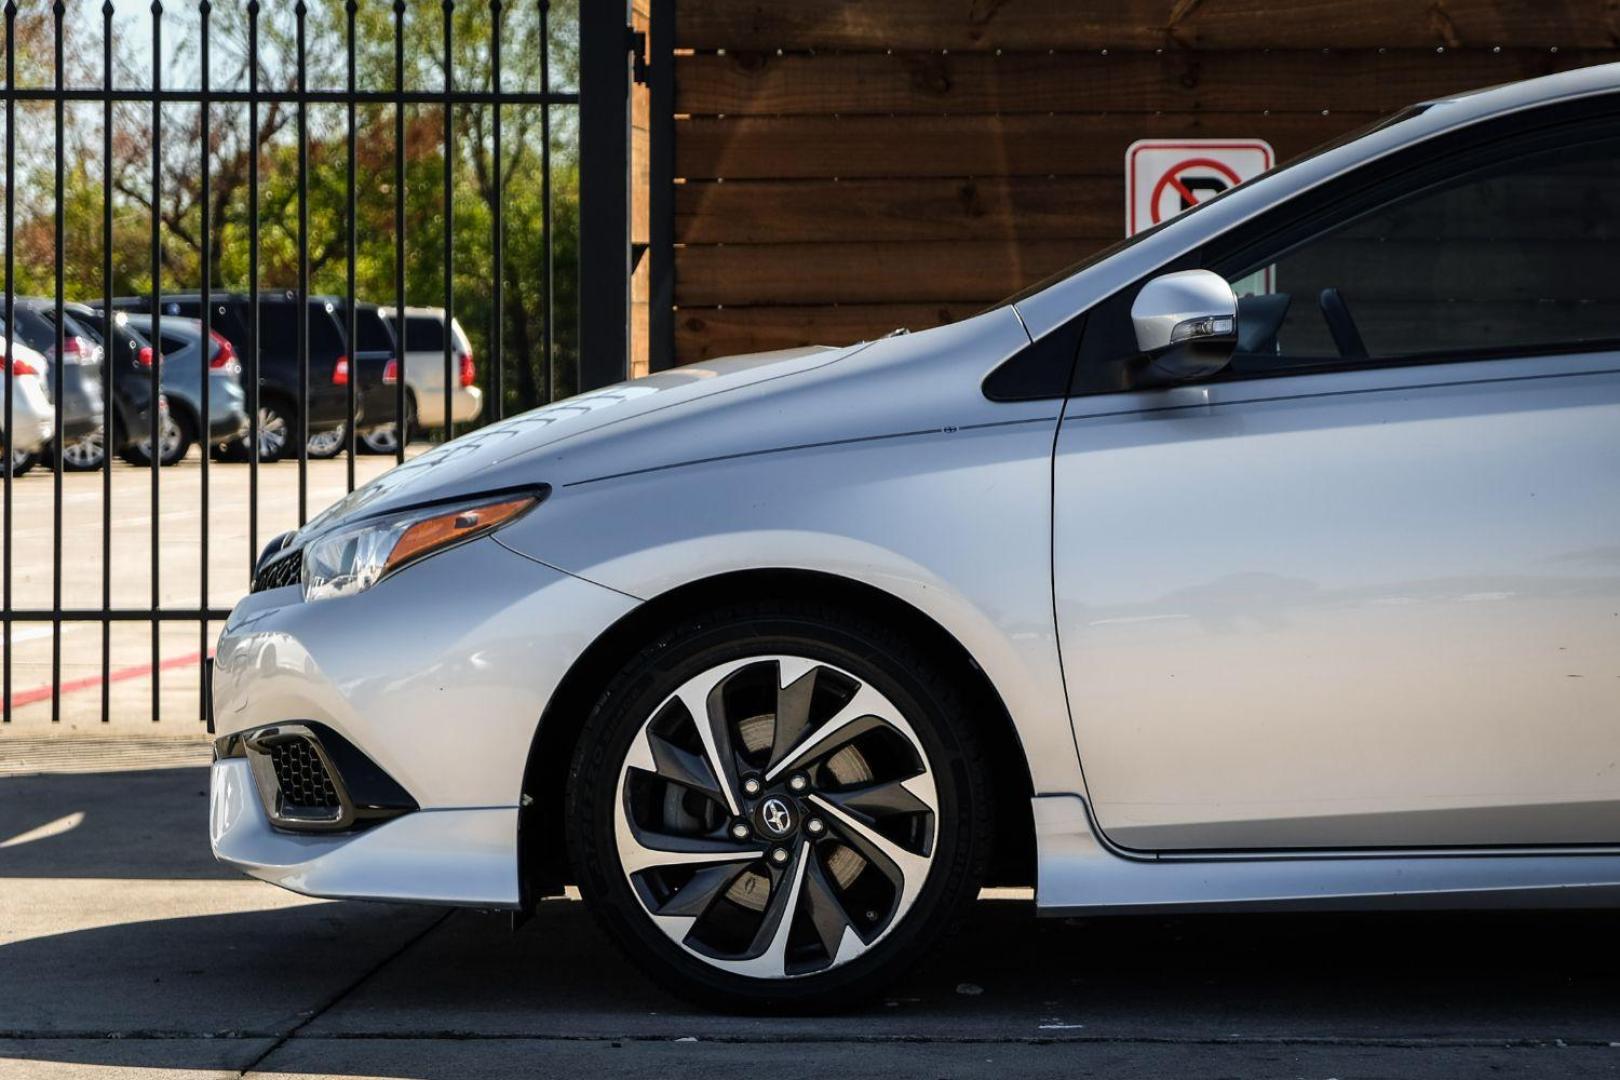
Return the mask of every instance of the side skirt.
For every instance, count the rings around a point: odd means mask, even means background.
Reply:
[[[1032,799],[1038,850],[1037,912],[1041,915],[1170,912],[1197,910],[1345,910],[1546,907],[1586,908],[1620,906],[1620,849],[1553,849],[1232,853],[1166,855],[1126,852],[1110,846],[1096,829],[1084,799],[1073,795],[1050,795]]]

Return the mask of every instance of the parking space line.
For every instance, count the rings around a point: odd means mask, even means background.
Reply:
[[[47,684],[19,692],[11,697],[11,708],[14,709],[51,698],[54,684]],[[105,680],[110,683],[151,676],[154,670],[153,665],[147,664],[119,669],[111,672]],[[104,680],[99,674],[60,683],[60,694],[64,696],[79,691],[99,687]],[[157,665],[157,670],[166,670],[196,664],[202,660],[203,654],[198,652],[164,660]]]

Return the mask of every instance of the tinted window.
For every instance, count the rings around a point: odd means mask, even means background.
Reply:
[[[1519,156],[1442,181],[1363,213],[1283,252],[1227,272],[1240,296],[1240,347],[1253,358],[1264,356],[1276,362],[1372,359],[1574,349],[1620,339],[1620,279],[1611,270],[1620,229],[1620,137],[1608,137]]]
[[[298,355],[298,325],[296,304],[290,300],[261,300],[259,313],[261,349],[263,353],[296,359]],[[337,318],[324,303],[311,301],[309,305],[309,357],[314,360],[330,360],[346,352]]]
[[[358,348],[362,351],[383,351],[392,352],[394,348],[393,337],[386,323],[375,309],[357,307],[355,314]]]
[[[442,352],[445,342],[443,322],[438,319],[428,316],[406,316],[407,348],[411,351],[430,351]]]

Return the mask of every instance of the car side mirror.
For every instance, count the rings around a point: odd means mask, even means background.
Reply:
[[[1209,376],[1226,367],[1237,344],[1237,300],[1229,283],[1216,273],[1199,269],[1164,274],[1145,283],[1130,310],[1139,350],[1147,358],[1153,382],[1178,383]]]

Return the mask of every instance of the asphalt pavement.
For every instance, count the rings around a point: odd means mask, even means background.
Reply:
[[[1028,899],[987,897],[927,964],[873,1003],[829,1018],[768,1018],[709,1015],[651,988],[600,935],[577,899],[550,900],[516,933],[504,914],[309,900],[231,874],[213,863],[207,849],[206,749],[196,744],[123,752],[116,743],[53,743],[0,733],[0,1078],[257,1076],[426,1077],[630,1076],[736,1078],[896,1076],[1145,1077],[1575,1077],[1620,1075],[1620,966],[1614,913],[1271,915],[1036,920]]]

